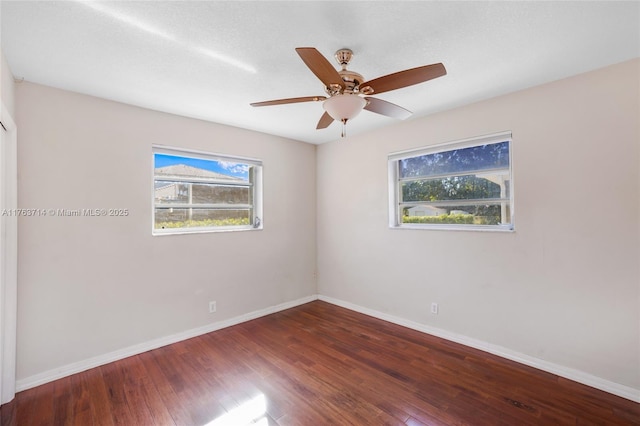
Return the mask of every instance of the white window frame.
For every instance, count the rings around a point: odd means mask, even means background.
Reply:
[[[206,152],[194,150],[157,145],[152,145],[151,190],[151,221],[152,235],[171,235],[239,231],[247,231],[262,230],[264,225],[263,212],[263,164],[261,160],[251,158]],[[223,161],[246,164],[254,166],[250,182],[252,204],[241,207],[251,207],[253,214],[252,223],[247,225],[229,226],[190,227],[182,228],[159,229],[155,228],[155,212],[156,208],[155,191],[155,183],[156,179],[154,158],[156,154],[162,154],[214,161]],[[223,208],[226,206],[220,205],[210,205],[211,208]],[[197,179],[193,180],[185,179],[185,181],[193,182],[197,182]],[[236,204],[232,207],[239,207]]]
[[[389,227],[393,229],[419,229],[442,230],[490,231],[513,232],[515,228],[514,185],[513,172],[513,150],[512,135],[511,131],[507,131],[488,135],[460,140],[409,150],[392,153],[388,155],[389,208]],[[402,192],[399,165],[401,160],[424,155],[496,143],[509,142],[509,196],[504,198],[508,201],[510,216],[510,223],[506,224],[490,225],[456,224],[402,223],[402,207],[401,196]],[[439,202],[427,205],[448,204],[455,203],[459,200]],[[452,177],[461,173],[450,173]]]

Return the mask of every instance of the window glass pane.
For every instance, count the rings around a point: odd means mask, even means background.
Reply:
[[[243,181],[248,182],[251,165],[237,162],[195,158],[156,153],[154,156],[154,170],[156,178],[165,178],[170,181],[171,179],[167,177],[194,178],[215,181]]]
[[[155,201],[159,204],[183,203],[196,204],[250,204],[250,187],[246,186],[236,186],[200,183],[192,183],[176,182],[155,180]]]
[[[471,139],[418,149],[412,152],[407,151],[389,155],[389,196],[390,208],[389,223],[391,227],[399,227],[433,229],[478,229],[513,230],[513,181],[510,161],[511,133],[505,133],[478,137],[476,146]]]
[[[213,154],[199,153],[183,153],[160,147],[154,154],[153,221],[153,229],[160,234],[189,230],[189,232],[206,232],[218,228],[261,229],[261,171],[262,165],[259,160],[236,161],[232,158]]]
[[[402,199],[404,202],[425,201],[430,202],[452,200],[509,198],[508,186],[509,171],[505,170],[489,174],[481,174],[454,176],[434,179],[424,179],[412,181],[406,181],[401,184],[402,192]]]
[[[482,203],[457,205],[453,204],[436,206],[428,205],[405,206],[402,209],[401,224],[449,224],[472,225],[501,225],[510,223],[510,211],[508,202],[497,202],[495,203]]]
[[[405,159],[399,160],[399,173],[401,178],[414,177],[423,177],[450,174],[462,174],[460,172],[506,168],[509,168],[509,142],[504,142],[481,145],[422,155]]]
[[[154,228],[159,229],[190,228],[197,227],[221,227],[251,225],[251,219],[252,215],[250,209],[240,209],[236,210],[226,209],[202,209],[194,208],[190,209],[184,208],[155,208]]]

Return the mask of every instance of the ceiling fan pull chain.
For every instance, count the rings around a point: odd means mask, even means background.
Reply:
[[[347,119],[342,119],[344,120],[341,120],[343,125],[342,127],[342,131],[341,136],[342,138],[346,137],[346,127]]]

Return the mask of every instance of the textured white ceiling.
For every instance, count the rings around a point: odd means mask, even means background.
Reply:
[[[176,114],[251,129],[313,143],[321,143],[339,138],[341,125],[335,123],[325,130],[314,130],[323,110],[320,102],[253,108],[249,102],[324,94],[322,84],[306,67],[294,50],[298,47],[315,47],[339,68],[332,55],[338,48],[351,47],[355,55],[349,67],[369,79],[417,66],[442,62],[449,72],[445,77],[376,96],[414,111],[411,119],[612,64],[640,56],[640,2],[437,2],[423,1],[257,2],[183,1],[105,2],[93,3],[78,1],[1,1],[1,44],[15,78]],[[347,125],[349,136],[398,122],[394,119],[364,111]]]

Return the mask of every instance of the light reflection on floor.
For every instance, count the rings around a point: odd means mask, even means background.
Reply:
[[[203,426],[245,426],[249,425],[260,426],[268,426],[268,420],[265,416],[266,412],[266,400],[265,395],[261,394],[256,397],[244,403]]]

